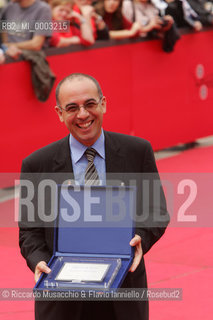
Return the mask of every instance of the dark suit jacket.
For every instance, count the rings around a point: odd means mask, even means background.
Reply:
[[[38,302],[36,305],[36,319],[42,320],[53,319],[89,319],[90,316],[93,320],[105,317],[115,319],[148,319],[148,302],[115,302],[103,302],[99,303],[83,302],[60,302],[56,303],[44,302]],[[123,180],[127,179],[123,173],[129,173],[133,174],[150,172],[158,175],[152,149],[149,142],[140,138],[109,132],[105,132],[106,173],[120,173]],[[22,169],[22,177],[24,173],[36,173],[42,177],[46,173],[73,173],[72,162],[70,156],[69,140],[68,136],[60,140],[53,143],[35,152],[23,160]],[[27,228],[27,224],[20,222],[20,244],[21,252],[33,272],[37,263],[43,260],[48,262],[52,255],[53,245],[53,232],[52,228]],[[165,200],[162,190],[161,191],[161,202],[159,205],[161,208],[161,212],[166,218],[166,223],[162,226],[153,227],[138,225],[135,233],[141,235],[143,252],[145,254],[158,239],[162,236],[169,221]],[[123,283],[123,288],[146,288],[147,286],[144,258],[134,273],[129,273]],[[152,215],[152,209],[150,214]]]

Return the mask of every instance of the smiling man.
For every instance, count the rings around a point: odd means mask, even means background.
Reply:
[[[104,131],[102,127],[103,117],[106,111],[106,100],[96,79],[87,74],[75,73],[62,80],[58,85],[56,91],[56,99],[57,105],[55,109],[61,122],[65,124],[69,132],[68,136],[35,152],[23,160],[22,173],[37,173],[41,175],[46,172],[53,174],[58,172],[65,173],[68,178],[70,172],[80,184],[86,183],[86,176],[88,172],[88,161],[87,152],[92,150],[94,154],[93,163],[93,179],[100,177],[97,184],[105,184],[107,173],[120,173],[124,174],[149,172],[157,175],[157,170],[151,146],[147,141],[140,138]],[[100,302],[66,301],[47,302],[37,301],[35,307],[36,320],[65,320],[69,319],[78,320],[98,320],[102,319],[111,320],[129,320],[148,319],[148,301],[104,301]],[[160,210],[166,221],[164,226],[149,228],[138,226],[135,235],[129,244],[135,248],[135,255],[132,264],[123,284],[123,288],[147,288],[146,274],[143,256],[163,234],[169,219],[164,196],[161,190],[161,197]],[[22,254],[26,260],[28,265],[35,274],[35,281],[37,282],[42,272],[47,273],[51,271],[47,264],[52,255],[53,249],[53,234],[51,228],[27,228],[20,225],[20,245]]]
[[[83,144],[87,146],[91,146],[100,137],[102,130],[103,115],[106,111],[106,98],[102,94],[101,89],[98,90],[96,84],[88,77],[83,77],[79,75],[74,75],[70,77],[60,83],[57,92],[57,104],[58,104],[55,108],[59,116],[60,121],[64,122],[66,126],[74,138]]]

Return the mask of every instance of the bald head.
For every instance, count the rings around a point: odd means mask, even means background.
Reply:
[[[56,102],[57,106],[60,106],[60,90],[62,85],[67,81],[72,82],[72,80],[77,80],[82,81],[80,80],[88,79],[92,81],[95,85],[96,86],[99,97],[101,98],[103,95],[101,88],[97,80],[91,76],[87,74],[79,73],[73,73],[61,80],[56,88]]]

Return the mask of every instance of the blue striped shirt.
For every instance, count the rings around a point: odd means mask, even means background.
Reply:
[[[88,161],[86,157],[85,152],[88,147],[82,144],[77,140],[70,134],[69,140],[73,170],[75,181],[82,185],[84,184],[84,177],[87,166],[88,165]],[[95,149],[97,152],[94,161],[95,166],[98,172],[99,177],[101,182],[101,186],[106,184],[106,175],[105,154],[105,143],[104,145],[105,139],[104,134],[102,129],[102,132],[100,136],[96,141],[91,147]]]

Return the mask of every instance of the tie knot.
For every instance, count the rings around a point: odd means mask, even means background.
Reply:
[[[88,162],[93,162],[97,152],[96,151],[94,148],[88,148],[88,150],[87,148],[85,152]]]

